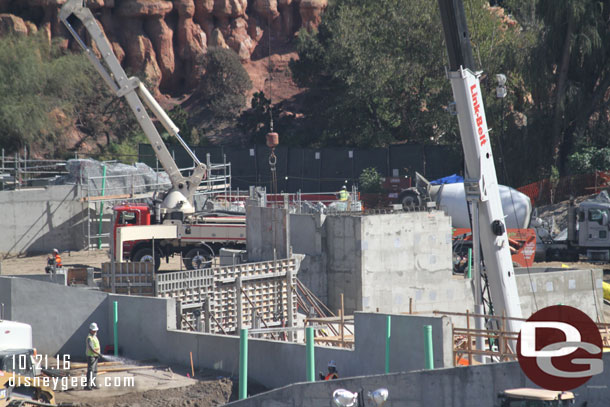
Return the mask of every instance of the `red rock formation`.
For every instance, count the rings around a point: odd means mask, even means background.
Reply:
[[[207,36],[200,26],[194,22],[193,18],[195,14],[195,4],[193,0],[176,0],[174,4],[179,16],[177,28],[177,53],[184,68],[183,73],[184,82],[187,87],[191,88],[198,82],[199,76],[198,61],[206,51],[207,53]]]
[[[151,41],[144,31],[144,18],[142,18],[141,11],[147,9],[138,5],[138,0],[127,0],[121,2],[115,14],[120,18],[119,26],[121,27],[121,37],[120,41],[125,52],[125,63],[130,69],[136,73],[143,73],[147,81],[156,89],[160,85],[162,74],[156,59],[156,55]]]
[[[244,63],[248,62],[264,35],[270,31],[272,40],[289,40],[299,28],[316,29],[329,0],[86,0],[85,4],[92,9],[119,60],[130,71],[145,78],[155,90],[168,91],[177,87],[189,89],[197,83],[199,69],[196,63],[209,47],[218,46],[233,49]],[[0,16],[0,36],[10,31],[25,34],[35,31],[33,20],[49,38],[64,37],[66,46],[77,49],[77,44],[72,41],[58,18],[59,8],[68,0],[0,0],[0,13],[9,13]],[[22,13],[23,7],[16,5],[25,1],[32,13],[31,21],[11,15],[14,7],[14,13]],[[77,24],[76,28],[86,41],[90,42],[85,30]],[[257,57],[266,55],[265,46],[257,53]]]
[[[24,20],[16,16],[9,14],[0,14],[0,36],[7,35],[15,35],[13,34],[22,35],[27,35],[29,30]]]
[[[308,29],[306,30],[311,31],[317,28],[321,21],[321,16],[326,8],[328,4],[328,0],[301,0],[300,5],[300,14],[302,21],[302,27]]]

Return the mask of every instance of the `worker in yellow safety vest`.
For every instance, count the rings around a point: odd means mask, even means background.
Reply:
[[[86,340],[87,375],[87,384],[85,388],[86,390],[90,390],[93,388],[98,388],[95,382],[97,374],[97,366],[98,362],[101,357],[99,340],[97,336],[98,328],[97,324],[94,322],[89,325],[89,334]]]
[[[339,201],[347,201],[349,198],[349,192],[348,194],[345,184],[338,193],[339,199]]]

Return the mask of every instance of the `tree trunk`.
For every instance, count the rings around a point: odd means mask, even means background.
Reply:
[[[572,18],[568,15],[568,23],[565,38],[557,83],[552,130],[553,164],[559,169],[561,175],[563,166],[560,160],[560,151],[562,147],[564,138],[562,132],[563,119],[565,107],[563,101],[566,89],[567,76],[569,68],[571,49],[571,39],[574,28],[574,24]]]

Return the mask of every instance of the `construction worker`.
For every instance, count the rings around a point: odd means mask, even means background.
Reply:
[[[47,258],[47,265],[45,268],[46,273],[50,273],[55,272],[56,269],[62,267],[62,261],[58,249],[53,249],[53,251],[51,255]]]
[[[97,366],[98,362],[101,357],[99,340],[97,337],[98,328],[97,324],[94,322],[89,325],[89,334],[86,340],[87,375],[87,383],[85,389],[90,390],[93,388],[98,388],[95,382],[97,374]]]
[[[339,199],[339,201],[347,201],[349,198],[349,194],[345,185],[343,185],[341,189],[338,193]]]
[[[339,378],[338,373],[336,367],[336,363],[334,360],[330,360],[328,364],[328,373],[325,377],[322,372],[318,373],[321,380],[334,380]]]
[[[63,267],[62,262],[58,249],[54,248],[56,249],[53,249],[53,254],[56,268],[60,268]]]

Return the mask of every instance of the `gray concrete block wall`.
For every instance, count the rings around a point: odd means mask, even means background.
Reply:
[[[85,247],[86,227],[83,223],[86,219],[86,208],[79,201],[80,197],[77,185],[61,185],[42,188],[7,191],[0,191],[0,211],[3,215],[0,219],[0,228],[3,232],[3,237],[0,241],[0,253],[23,254],[49,253],[54,247],[60,250],[79,250]]]
[[[391,314],[391,344],[390,349],[391,357],[390,372],[418,370],[425,368],[424,347],[424,326],[428,325],[432,326],[435,367],[444,367],[453,366],[453,346],[451,340],[451,320],[447,318]],[[359,356],[358,360],[367,360],[366,364],[362,365],[357,369],[352,370],[352,374],[378,374],[384,372],[385,364],[385,338],[387,315],[371,313],[355,313],[355,348]]]
[[[244,400],[236,401],[225,405],[235,407],[333,407],[332,394],[336,389],[343,388],[353,392],[363,390],[367,404],[366,392],[381,388],[387,388],[390,396],[383,407],[416,407],[439,406],[464,407],[490,407],[497,406],[497,396],[499,392],[510,388],[527,387],[537,387],[524,375],[517,362],[474,366],[401,373],[363,377],[359,377],[311,383],[298,383],[257,395]],[[595,375],[585,384],[573,390],[576,396],[575,406],[600,407],[607,407],[610,393],[606,374]],[[610,370],[610,354],[604,354],[604,371]]]
[[[136,360],[155,359],[161,359],[161,355],[166,351],[164,342],[160,342],[158,337],[170,329],[176,329],[176,303],[174,299],[141,297],[113,294],[108,294],[106,305],[107,318],[106,323],[109,328],[108,335],[109,343],[113,343],[113,316],[114,304],[116,300],[118,307],[118,319],[119,349],[123,355],[127,355],[131,358]]]

